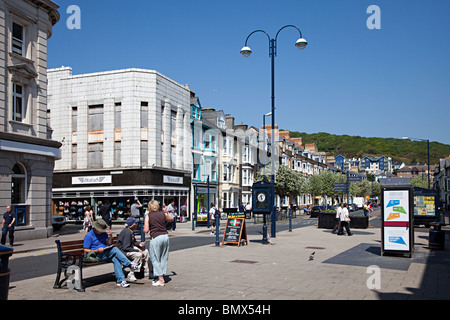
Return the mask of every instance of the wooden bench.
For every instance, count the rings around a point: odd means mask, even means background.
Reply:
[[[85,292],[85,287],[83,283],[82,269],[88,267],[108,263],[107,261],[95,262],[87,262],[83,261],[84,253],[84,247],[83,249],[84,240],[65,241],[55,240],[58,252],[58,264],[56,278],[53,288],[56,289],[60,288],[66,281],[69,288],[74,288],[80,292]],[[113,236],[113,245],[117,244],[117,236]],[[64,273],[64,277],[61,281],[61,274]],[[79,284],[76,282],[79,281]]]

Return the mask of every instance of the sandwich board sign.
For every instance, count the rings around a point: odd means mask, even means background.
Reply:
[[[414,189],[412,185],[381,185],[381,195],[382,233],[382,256],[386,253],[405,254],[411,257],[414,247],[414,201]]]
[[[245,222],[245,214],[243,215],[232,214],[228,216],[223,237],[222,245],[226,243],[235,244],[239,246],[243,243],[248,244],[247,239],[246,227]]]

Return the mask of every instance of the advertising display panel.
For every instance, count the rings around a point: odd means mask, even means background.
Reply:
[[[413,200],[414,194],[414,188],[410,185],[382,185],[381,195],[382,213],[382,253],[399,253],[403,254],[406,253],[410,258],[414,249],[414,225],[413,218],[414,204]]]

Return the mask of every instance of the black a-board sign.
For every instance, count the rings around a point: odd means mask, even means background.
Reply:
[[[234,214],[229,214],[227,218],[225,229],[223,237],[222,245],[226,243],[241,245],[244,241],[246,245],[248,245],[246,229],[245,220],[245,213],[236,213]]]

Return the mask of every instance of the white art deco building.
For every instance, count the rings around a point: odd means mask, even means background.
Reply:
[[[190,89],[153,70],[127,69],[87,74],[73,75],[70,66],[48,70],[48,112],[54,138],[62,143],[60,160],[56,162],[53,188],[54,214],[63,214],[72,219],[80,219],[80,206],[88,204],[96,207],[100,201],[109,200],[113,207],[113,217],[117,219],[125,218],[129,212],[126,207],[137,197],[141,203],[154,199],[167,204],[173,200],[178,208],[187,207],[192,167],[190,113]]]

